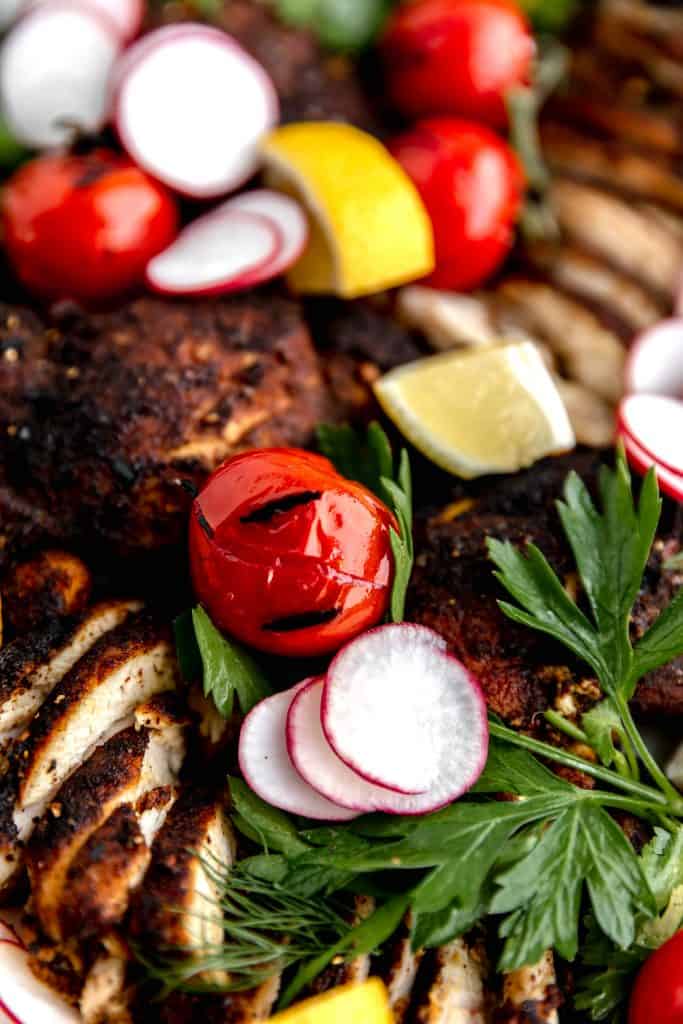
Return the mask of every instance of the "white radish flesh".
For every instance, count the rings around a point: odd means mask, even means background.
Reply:
[[[683,475],[683,400],[660,395],[644,394],[629,395],[622,400],[619,410],[619,421],[622,428],[654,461],[674,473]]]
[[[80,1014],[54,992],[35,977],[28,964],[28,953],[19,945],[12,942],[0,941],[0,1009],[13,1024],[78,1024],[81,1020]]]
[[[683,501],[683,476],[672,472],[665,467],[659,464],[622,428],[620,434],[623,441],[628,459],[632,465],[639,473],[644,474],[653,466],[656,474],[660,489],[666,494],[678,501]]]
[[[0,31],[3,31],[10,27],[14,21],[26,7],[26,0],[0,0]]]
[[[125,42],[133,38],[141,28],[145,13],[145,0],[71,0],[75,5],[87,10],[102,18],[106,19],[119,37]],[[46,7],[58,5],[62,0],[24,0],[22,9],[32,9],[36,7]]]
[[[274,261],[281,245],[280,237],[273,223],[257,215],[220,208],[202,217],[188,226],[168,248],[153,258],[147,266],[146,277],[148,283],[153,289],[166,294],[215,295],[248,286],[259,279],[259,273]]]
[[[96,131],[102,127],[108,116],[108,82],[120,48],[120,39],[105,19],[82,8],[64,3],[54,3],[34,10],[16,24],[7,36],[0,51],[0,101],[3,114],[12,133],[23,143],[39,149],[67,144],[77,131]]]
[[[391,803],[382,809],[404,814],[423,813],[448,803],[471,787],[483,769],[488,749],[488,728],[485,704],[479,684],[460,662],[443,651],[443,639],[433,632],[433,643],[425,642],[424,634],[432,632],[409,624],[387,625],[367,632],[348,644],[334,659],[327,673],[323,694],[321,717],[324,734],[333,750],[350,768],[367,778],[399,790],[424,790],[417,795],[388,794]]]
[[[263,216],[276,224],[281,236],[281,247],[270,263],[261,272],[261,280],[268,280],[285,272],[303,254],[308,238],[309,230],[307,217],[301,205],[290,197],[268,189],[259,189],[240,194],[229,200],[227,205],[232,209]]]
[[[345,821],[356,817],[355,813],[326,800],[306,783],[293,768],[287,752],[285,736],[287,716],[291,702],[307,680],[290,689],[261,701],[247,716],[241,728],[238,753],[240,769],[247,783],[254,792],[268,803],[283,810],[312,819],[330,821]]]
[[[683,317],[665,320],[644,332],[634,341],[629,354],[626,369],[626,388],[628,392],[660,394],[683,398]]]
[[[274,87],[265,70],[226,33],[205,26],[187,25],[183,30],[146,37],[137,59],[128,62],[116,94],[116,124],[122,143],[134,160],[164,183],[191,197],[204,198],[219,196],[233,190],[246,181],[258,168],[258,140],[278,122],[278,102]]]

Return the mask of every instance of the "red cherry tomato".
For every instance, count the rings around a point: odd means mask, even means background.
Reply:
[[[514,0],[416,0],[398,7],[386,30],[383,45],[390,94],[397,108],[409,117],[448,113],[470,117],[500,128],[507,123],[505,97],[510,88],[528,82],[534,51],[533,37],[526,19]]]
[[[3,200],[5,241],[10,260],[20,280],[32,292],[48,298],[72,298],[88,301],[105,299],[125,291],[140,281],[148,260],[168,245],[177,234],[178,214],[175,201],[169,192],[134,165],[128,158],[111,151],[99,149],[85,155],[49,155],[36,158],[19,169],[5,186]]]
[[[443,116],[422,121],[389,143],[389,149],[414,182],[424,202],[433,224],[436,250],[436,268],[425,282],[437,288],[457,290],[472,288],[480,284],[498,268],[510,250],[514,235],[514,226],[522,203],[524,180],[520,163],[511,148],[487,127]]]
[[[683,931],[679,931],[648,958],[638,974],[631,997],[629,1008],[629,1024],[683,1024]]]
[[[311,656],[331,652],[382,618],[388,605],[393,572],[389,533],[394,520],[387,508],[367,489],[342,477],[327,459],[296,449],[259,449],[233,457],[216,470],[195,500],[190,521],[190,561],[195,592],[218,627],[255,648],[287,656]]]

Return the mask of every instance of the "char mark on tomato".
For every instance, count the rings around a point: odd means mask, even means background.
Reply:
[[[214,535],[214,530],[213,528],[199,508],[198,507],[197,516],[197,520],[201,528],[207,537],[207,538],[212,539]]]
[[[292,632],[298,630],[310,628],[326,624],[334,620],[340,613],[341,609],[337,608],[327,609],[328,610],[311,611],[287,616],[273,620],[263,625],[263,630],[269,632]]]
[[[245,524],[254,523],[267,523],[277,516],[298,507],[314,502],[322,497],[322,491],[303,491],[275,499],[253,510],[240,518],[240,522]]]

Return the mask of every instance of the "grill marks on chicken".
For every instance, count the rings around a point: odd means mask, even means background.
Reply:
[[[36,629],[48,620],[79,616],[85,609],[91,593],[92,583],[90,572],[81,560],[69,552],[58,550],[46,550],[13,567],[3,581],[2,588],[3,603],[2,608],[6,641]]]

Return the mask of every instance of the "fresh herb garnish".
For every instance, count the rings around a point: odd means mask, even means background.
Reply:
[[[390,606],[391,621],[400,622],[404,618],[406,594],[412,572],[414,557],[412,503],[412,482],[409,458],[406,449],[401,450],[397,467],[395,467],[391,446],[385,432],[376,421],[369,425],[365,438],[348,425],[337,426],[321,425],[318,429],[318,443],[321,451],[342,475],[362,483],[376,494],[394,512],[399,528],[398,532],[392,528],[390,535],[395,571]]]
[[[272,690],[264,674],[251,656],[238,644],[222,635],[216,628],[203,608],[198,606],[176,619],[174,626],[177,654],[183,676],[190,682],[202,677],[204,696],[212,698],[219,713],[227,719],[232,716],[236,696],[241,713],[246,714],[260,701],[271,694]]]

